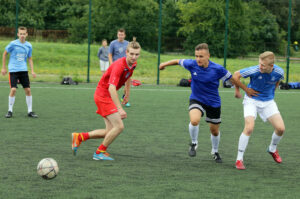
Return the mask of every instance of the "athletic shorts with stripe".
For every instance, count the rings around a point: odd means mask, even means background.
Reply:
[[[17,86],[18,80],[19,82],[23,87],[24,88],[30,88],[30,83],[28,73],[28,71],[24,71],[20,72],[10,72],[9,75],[9,83],[11,88],[17,88]]]
[[[202,118],[205,113],[206,113],[206,122],[214,124],[220,124],[221,122],[221,107],[214,107],[208,106],[196,100],[192,99],[190,99],[189,111],[191,111],[193,109],[197,109],[201,111],[202,115]]]
[[[112,100],[113,99],[109,98],[100,97],[96,95],[94,95],[94,100],[96,105],[98,109],[97,109],[96,113],[102,116],[103,117],[105,117],[114,113],[118,112],[118,110],[116,106]]]

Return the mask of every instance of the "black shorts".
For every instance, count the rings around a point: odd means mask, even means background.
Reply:
[[[24,88],[30,88],[30,83],[28,73],[28,71],[23,71],[21,72],[10,72],[9,75],[9,79],[10,87],[13,88],[17,88],[17,83],[19,82],[23,87]]]
[[[208,106],[196,100],[192,99],[190,99],[189,111],[193,109],[197,109],[201,111],[202,115],[203,116],[206,111],[206,122],[214,124],[218,124],[221,123],[221,106],[216,108],[214,107]]]

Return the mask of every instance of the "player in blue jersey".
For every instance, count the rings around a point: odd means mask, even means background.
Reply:
[[[274,99],[274,93],[280,82],[284,77],[284,72],[282,68],[274,64],[275,56],[273,52],[267,51],[259,55],[259,65],[245,68],[234,73],[233,78],[235,81],[240,83],[240,77],[246,78],[250,77],[250,82],[247,86],[239,83],[235,90],[235,97],[240,98],[242,97],[238,87],[241,87],[246,93],[243,100],[244,112],[244,116],[245,124],[244,129],[239,139],[237,160],[236,161],[236,168],[240,170],[245,169],[243,158],[245,150],[248,144],[249,138],[253,131],[257,114],[257,112],[264,122],[269,121],[274,128],[274,130],[269,147],[267,148],[267,152],[271,154],[276,163],[281,163],[282,160],[278,153],[277,145],[281,139],[285,129],[284,123]]]
[[[10,54],[9,65],[8,63],[9,77],[10,88],[9,101],[9,106],[8,113],[4,116],[7,118],[11,118],[13,113],[13,106],[15,101],[15,97],[17,85],[18,82],[21,83],[24,89],[26,97],[26,101],[28,109],[28,117],[37,118],[37,116],[32,110],[32,98],[28,73],[27,66],[27,59],[29,63],[32,75],[35,79],[36,75],[33,70],[32,49],[32,45],[25,40],[28,35],[26,27],[18,27],[18,39],[11,42],[7,45],[3,54],[2,63],[2,67],[1,71],[2,75],[6,75],[7,71],[6,66],[6,57],[8,53]]]
[[[210,125],[212,148],[211,153],[213,157],[217,163],[221,163],[222,161],[218,151],[220,138],[220,133],[219,128],[221,121],[221,101],[218,90],[220,80],[225,81],[229,80],[233,83],[232,77],[231,73],[224,68],[224,67],[209,60],[210,55],[208,46],[205,42],[195,47],[195,60],[189,59],[173,60],[165,62],[160,64],[160,70],[163,70],[165,67],[173,65],[180,65],[186,69],[190,71],[192,79],[191,84],[191,88],[192,92],[190,96],[189,115],[190,116],[189,131],[191,139],[191,144],[189,150],[189,156],[193,157],[196,156],[196,151],[198,144],[199,122],[206,112],[206,120]]]

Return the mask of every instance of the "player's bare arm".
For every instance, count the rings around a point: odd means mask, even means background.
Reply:
[[[122,119],[126,118],[127,116],[126,112],[123,109],[119,100],[118,94],[116,88],[116,86],[111,84],[109,85],[109,89],[108,89],[112,99],[118,109],[118,111]]]
[[[5,50],[2,57],[2,66],[1,73],[3,76],[6,75],[7,71],[6,66],[6,58],[7,54],[8,54],[6,50]]]
[[[125,83],[125,88],[124,86],[125,91],[125,95],[123,99],[122,103],[124,106],[127,102],[128,104],[130,93],[130,88],[131,82],[131,78],[129,78]]]
[[[109,65],[111,65],[113,61],[112,60],[112,54],[110,52],[108,55],[109,61]]]
[[[277,89],[280,83],[280,82],[279,80],[276,84],[275,89]]]
[[[235,86],[235,96],[236,98],[240,98],[242,97],[240,92],[239,89],[240,88],[242,88],[246,93],[249,97],[256,96],[257,96],[259,92],[254,90],[251,88],[249,88],[244,84],[240,81],[241,76],[240,71],[236,71],[233,75],[232,79],[233,79]]]
[[[30,63],[31,73],[34,79],[36,77],[36,73],[34,72],[33,65],[33,61],[31,56],[29,59],[28,57],[29,65]]]
[[[164,70],[167,66],[175,65],[179,65],[179,59],[175,59],[177,60],[172,60],[165,62],[161,63],[159,67],[160,70]]]

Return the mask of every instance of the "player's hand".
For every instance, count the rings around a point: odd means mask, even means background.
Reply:
[[[251,88],[247,88],[247,90],[245,91],[247,95],[251,98],[254,96],[258,96],[259,92],[254,90]]]
[[[128,103],[129,101],[129,96],[125,95],[121,104],[124,105]]]
[[[123,119],[127,118],[127,113],[123,110],[125,109],[122,108],[118,109],[118,111],[121,117],[121,119]]]
[[[235,92],[235,98],[242,98],[242,96],[240,92]]]
[[[7,72],[6,68],[2,68],[1,70],[1,74],[4,76],[5,76]]]
[[[160,70],[164,70],[166,66],[163,64],[165,63],[161,63],[159,67]]]
[[[33,79],[34,78],[36,78],[36,73],[32,72]]]

